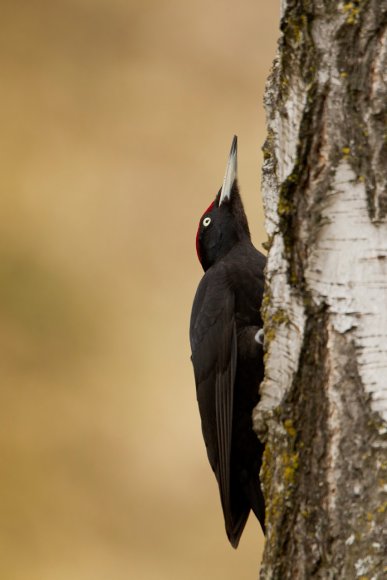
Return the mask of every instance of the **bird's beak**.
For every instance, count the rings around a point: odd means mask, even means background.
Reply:
[[[233,139],[230,152],[225,175],[223,184],[219,200],[219,208],[224,200],[229,200],[234,182],[237,177],[237,136],[234,136]]]

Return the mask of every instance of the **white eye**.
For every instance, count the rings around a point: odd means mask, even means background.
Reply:
[[[206,227],[211,223],[211,219],[210,217],[206,217],[206,219],[205,217],[202,223],[204,224],[202,225]]]

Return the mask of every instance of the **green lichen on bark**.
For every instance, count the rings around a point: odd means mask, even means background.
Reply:
[[[383,37],[385,38],[387,22],[387,4],[378,0],[353,0],[342,5],[342,10],[345,15],[345,19],[337,34],[338,51],[338,68],[345,76],[345,91],[343,91],[343,114],[347,121],[343,126],[343,137],[350,146],[351,150],[349,161],[355,174],[365,182],[367,190],[369,212],[372,219],[378,221],[384,219],[387,213],[387,198],[385,169],[387,165],[387,142],[380,139],[380,147],[376,147],[376,136],[385,134],[387,123],[387,104],[385,98],[381,98],[375,91],[377,77],[384,74],[387,64],[386,54],[383,50]],[[379,67],[375,65],[380,55],[382,60]]]
[[[279,554],[282,548],[282,544],[279,540],[279,534],[283,524],[286,520],[288,506],[297,481],[297,472],[299,464],[299,454],[295,447],[296,437],[293,431],[289,434],[288,429],[284,428],[273,433],[266,445],[263,459],[263,463],[261,473],[261,479],[267,501],[266,507],[267,541],[272,552]],[[280,407],[276,411],[276,415],[282,415],[282,411]],[[282,482],[280,486],[275,485],[278,481]],[[281,449],[281,453],[277,454],[277,449]],[[286,419],[283,423],[290,420]]]
[[[306,93],[306,103],[300,125],[299,136],[296,149],[296,158],[291,172],[278,186],[278,202],[279,228],[283,238],[289,265],[289,282],[295,286],[302,286],[304,282],[302,268],[302,262],[299,258],[299,253],[303,253],[304,249],[297,236],[297,221],[302,207],[298,207],[302,200],[298,193],[303,190],[308,179],[308,165],[307,161],[313,136],[314,120],[313,115],[315,99],[317,82],[316,75],[318,68],[318,56],[310,30],[312,19],[311,2],[289,2],[281,23],[281,29],[283,33],[280,43],[281,61],[276,78],[272,77],[277,87],[276,100],[276,108],[274,114],[278,111],[286,118],[289,114],[286,107],[289,96],[289,91],[296,80],[303,87],[302,92]],[[274,139],[272,134],[265,144],[266,156],[271,159],[267,171],[275,171],[276,164]]]
[[[272,566],[268,575],[262,578],[284,579],[291,578],[287,571],[287,557],[293,557],[298,548],[298,542],[295,533],[296,526],[303,528],[303,532],[311,538],[320,536],[319,523],[321,519],[319,511],[322,505],[322,497],[326,490],[320,483],[325,482],[321,472],[324,468],[324,446],[319,436],[319,430],[326,414],[327,404],[320,382],[324,376],[326,340],[324,329],[324,311],[309,317],[301,357],[300,371],[295,377],[291,390],[283,403],[276,411],[277,423],[280,427],[270,431],[268,440],[269,450],[264,460],[263,475],[265,495],[268,499],[267,516],[267,550],[271,552]],[[321,445],[318,465],[314,463],[314,445]],[[312,557],[309,564],[311,570],[316,566],[316,562]],[[310,482],[310,474],[313,470],[315,481]],[[304,441],[313,441],[312,446],[305,446]]]

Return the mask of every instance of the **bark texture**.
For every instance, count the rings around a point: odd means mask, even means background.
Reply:
[[[281,36],[278,53],[266,91],[268,135],[264,148],[264,198],[269,244],[266,296],[264,300],[266,375],[261,388],[261,401],[254,414],[255,430],[267,442],[262,475],[267,507],[267,538],[260,579],[387,579],[387,195],[386,186],[387,148],[386,144],[387,62],[387,0],[359,0],[351,2],[332,0],[289,0],[282,3]]]

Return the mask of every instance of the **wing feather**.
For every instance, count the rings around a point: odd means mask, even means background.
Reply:
[[[235,316],[235,297],[227,282],[226,276],[219,268],[209,270],[200,283],[194,302],[191,318],[190,336],[197,395],[202,424],[202,429],[209,460],[218,482],[226,526],[231,531],[235,525],[232,520],[230,480],[234,388],[237,356],[237,340]]]
[[[237,348],[235,322],[234,321],[232,335],[230,344],[226,345],[224,343],[220,359],[219,369],[216,373],[215,384],[215,404],[219,466],[218,481],[223,509],[227,522],[232,526],[231,517],[230,478],[231,451],[232,437],[233,400],[236,365],[236,356]],[[223,356],[228,360],[222,360]]]

